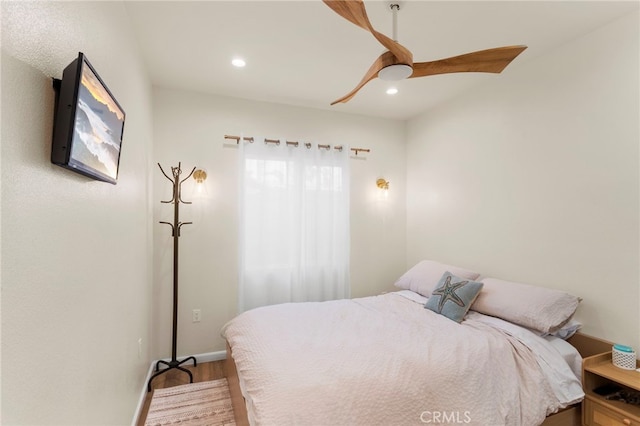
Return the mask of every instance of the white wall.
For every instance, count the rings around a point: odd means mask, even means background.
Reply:
[[[151,134],[151,88],[131,34],[128,17],[121,2],[2,2],[2,196],[2,425],[79,424],[128,424],[132,419],[149,364],[151,267],[151,217],[149,189]],[[87,179],[50,163],[54,100],[51,77],[61,78],[63,68],[77,56],[79,50],[84,52],[127,112],[119,180],[116,186]],[[141,336],[144,345],[142,356],[138,357],[138,340]]]
[[[370,295],[391,289],[394,281],[405,269],[405,164],[404,126],[402,122],[331,112],[192,93],[154,87],[154,157],[166,170],[180,161],[187,172],[195,165],[208,173],[205,197],[191,197],[193,180],[184,183],[185,199],[193,198],[193,204],[181,209],[181,221],[194,221],[193,225],[183,226],[180,241],[180,271],[178,355],[224,350],[224,342],[218,334],[222,325],[237,314],[237,195],[237,145],[223,142],[225,134],[275,138],[336,144],[340,143],[371,149],[371,153],[352,160],[351,215],[351,284],[353,297]],[[156,223],[161,220],[172,221],[172,205],[160,205],[160,199],[171,199],[171,184],[156,167],[154,174],[154,239],[154,357],[168,357],[171,352],[172,241],[169,227]],[[378,200],[375,182],[379,176],[391,181],[389,198],[385,201]],[[202,310],[202,323],[191,323],[191,311],[196,308]]]
[[[584,298],[578,312],[586,333],[640,347],[639,156],[639,45],[638,12],[520,65],[515,63],[491,83],[410,121],[407,130],[407,267],[424,258],[433,258],[474,269],[486,275],[566,290]]]

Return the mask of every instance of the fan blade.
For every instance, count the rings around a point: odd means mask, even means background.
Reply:
[[[339,15],[365,30],[369,31],[371,25],[367,16],[364,4],[361,0],[356,1],[338,0],[324,0],[322,1]]]
[[[335,105],[337,103],[345,103],[355,96],[356,93],[366,84],[370,81],[377,77],[379,71],[387,66],[391,65],[395,63],[395,59],[394,55],[390,52],[385,52],[376,59],[357,86],[350,92],[346,95],[339,99],[331,103],[331,105]]]
[[[440,74],[464,72],[474,72],[499,73],[503,71],[506,66],[528,47],[526,46],[507,46],[479,51],[439,60],[429,62],[413,63],[413,73],[409,78],[421,77]]]
[[[387,49],[393,53],[401,64],[412,65],[413,57],[410,51],[400,44],[383,34],[375,30],[372,26],[368,18],[364,4],[362,0],[324,0],[322,1],[339,15],[358,26],[368,31]]]
[[[374,37],[394,55],[397,59],[396,63],[401,64],[412,66],[413,64],[413,56],[411,52],[406,48],[399,43],[395,41],[381,33],[378,32],[371,27],[370,30]]]

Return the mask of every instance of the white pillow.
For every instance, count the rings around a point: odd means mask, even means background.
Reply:
[[[577,297],[562,291],[491,278],[482,279],[484,285],[482,290],[476,299],[471,309],[484,314],[498,317],[519,325],[546,333],[554,333],[571,318],[578,306],[580,299]]]
[[[478,273],[457,267],[440,263],[432,260],[423,260],[410,269],[396,281],[394,285],[400,289],[411,290],[424,296],[429,297],[437,286],[438,282],[445,272],[449,272],[458,277],[474,281],[479,277]]]
[[[554,332],[547,335],[553,336],[566,340],[573,336],[576,332],[580,330],[582,326],[582,323],[572,318],[561,327],[561,328]]]
[[[574,347],[563,339],[552,335],[548,335],[543,338],[548,342],[559,352],[570,367],[578,379],[582,378],[581,377],[582,363],[582,358],[576,348]]]

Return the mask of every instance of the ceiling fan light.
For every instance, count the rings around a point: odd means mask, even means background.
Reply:
[[[378,78],[387,81],[397,81],[405,79],[412,75],[413,71],[412,67],[404,64],[393,64],[395,65],[390,65],[380,70],[378,74]]]

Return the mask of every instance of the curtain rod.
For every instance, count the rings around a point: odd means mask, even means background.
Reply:
[[[351,151],[354,151],[356,156],[357,156],[359,152],[364,152],[369,153],[371,149],[359,148],[350,148]],[[224,135],[224,139],[235,140],[238,145],[241,137],[233,135]],[[278,139],[273,139],[265,138],[264,141],[265,144],[272,143],[278,145],[282,142]],[[298,147],[300,143],[297,141],[286,141],[286,145]],[[330,150],[332,146],[328,145],[318,144],[318,148]],[[242,139],[251,143],[255,142],[253,137],[242,137]],[[339,145],[332,147],[338,151],[342,151],[343,147],[342,145]],[[313,145],[310,143],[304,143],[307,149],[310,149]]]

